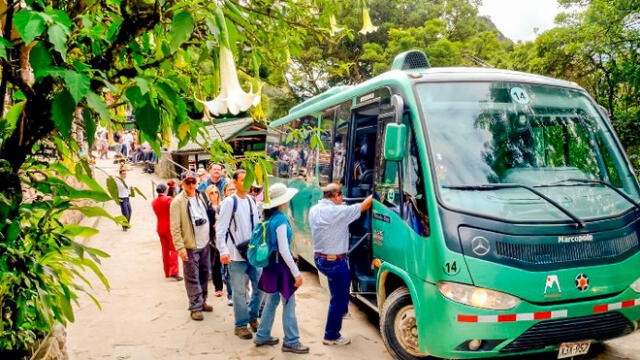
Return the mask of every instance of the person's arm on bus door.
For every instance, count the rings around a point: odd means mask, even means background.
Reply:
[[[371,208],[372,206],[373,195],[369,195],[360,205],[361,212],[365,212]]]

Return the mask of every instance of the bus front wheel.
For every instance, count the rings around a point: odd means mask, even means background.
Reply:
[[[415,310],[409,290],[404,286],[392,292],[386,299],[382,309],[380,321],[380,329],[384,343],[388,350],[396,359],[403,360],[423,359],[428,357],[428,354],[419,352],[418,337],[418,330],[416,320]]]

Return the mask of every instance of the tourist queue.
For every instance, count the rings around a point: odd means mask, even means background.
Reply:
[[[284,335],[282,351],[300,354],[309,353],[309,348],[301,343],[295,310],[295,292],[304,283],[292,247],[294,230],[287,214],[287,206],[298,190],[279,183],[269,186],[269,203],[265,201],[260,187],[255,184],[247,191],[244,186],[245,170],[236,170],[230,178],[224,177],[224,167],[212,162],[207,170],[185,171],[180,176],[180,189],[173,181],[156,186],[158,196],[151,204],[158,219],[157,230],[161,244],[165,276],[170,279],[185,282],[190,318],[197,321],[204,319],[204,312],[213,312],[213,307],[207,303],[209,278],[213,283],[215,296],[221,297],[225,286],[229,304],[234,310],[234,334],[242,339],[253,340],[256,346],[277,345],[281,340],[270,335],[277,307],[282,302]],[[371,195],[360,204],[344,205],[342,189],[339,184],[330,184],[323,188],[323,198],[308,212],[314,247],[315,266],[327,277],[331,295],[323,344],[328,345],[348,345],[351,339],[341,335],[342,320],[348,309],[350,276],[347,259],[349,239],[349,225],[372,206]],[[247,250],[254,228],[264,221],[270,251],[267,265],[261,268],[248,261]],[[126,182],[126,173],[121,171],[118,180],[123,215],[129,219],[131,215]],[[179,275],[178,257],[182,258],[184,278]]]

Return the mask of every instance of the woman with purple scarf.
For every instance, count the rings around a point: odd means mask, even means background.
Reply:
[[[259,289],[266,293],[266,302],[261,317],[261,321],[255,337],[255,346],[274,345],[279,344],[279,339],[271,336],[271,332],[277,307],[282,299],[283,309],[282,321],[285,335],[282,347],[282,352],[290,352],[298,354],[305,354],[309,352],[309,348],[303,345],[299,339],[299,331],[295,311],[295,297],[294,293],[302,284],[302,277],[291,251],[291,244],[293,232],[288,217],[283,213],[290,201],[299,190],[288,187],[278,182],[269,188],[269,202],[264,204],[264,213],[267,226],[267,239],[271,252],[269,265],[264,268],[259,283]]]

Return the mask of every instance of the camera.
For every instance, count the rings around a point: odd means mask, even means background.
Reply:
[[[195,220],[195,225],[197,226],[201,226],[205,224],[206,224],[207,220],[202,218],[199,218]]]

